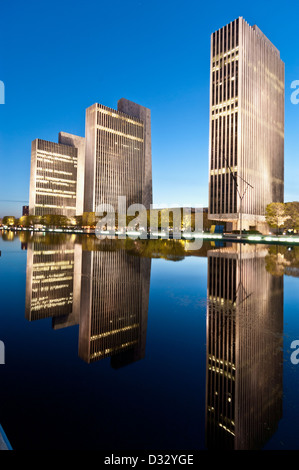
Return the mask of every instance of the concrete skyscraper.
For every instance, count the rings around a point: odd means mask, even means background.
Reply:
[[[61,132],[59,135],[59,143],[51,142],[39,139],[35,139],[32,143],[31,156],[30,191],[29,200],[29,214],[34,215],[41,216],[49,214],[64,215],[68,217],[82,214],[83,210],[84,159],[85,155],[85,138]]]
[[[284,198],[284,64],[281,60],[279,51],[260,30],[257,26],[250,26],[244,19],[240,17],[212,34],[211,40],[210,87],[210,133],[209,166],[209,219],[230,222],[231,228],[236,229],[240,227],[240,213],[242,217],[242,228],[255,227],[265,229],[265,210],[268,203],[275,202],[283,202]]]
[[[49,214],[63,215],[69,217],[81,215],[85,212],[97,212],[100,204],[109,204],[118,210],[119,197],[125,197],[126,201],[126,208],[133,204],[142,204],[149,210],[152,203],[151,127],[151,114],[149,109],[122,98],[118,102],[118,111],[97,103],[86,109],[85,138],[63,132],[59,132],[59,139],[58,143],[37,139],[32,142],[29,208],[30,215],[42,216]]]
[[[149,109],[122,98],[118,102],[118,111],[97,103],[86,109],[86,135],[85,176],[84,205],[84,212],[96,212],[100,204],[110,204],[117,210],[119,196],[125,196],[127,207],[134,203],[142,204],[149,210],[152,203],[152,178],[151,155],[151,118]]]

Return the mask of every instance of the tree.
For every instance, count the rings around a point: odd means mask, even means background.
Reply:
[[[83,224],[83,216],[75,216],[74,219],[76,225],[81,227]]]
[[[84,212],[82,218],[82,225],[84,226],[88,226],[93,227],[91,226],[96,226],[97,222],[95,214],[95,212]]]
[[[284,225],[284,224],[288,217],[285,210],[285,204],[283,203],[271,203],[267,205],[266,210],[266,221],[270,227],[280,230]]]
[[[42,225],[59,227],[63,226],[67,226],[69,223],[68,218],[65,216],[57,214],[48,214],[43,216],[42,217],[40,221],[40,222]]]
[[[16,220],[18,220],[13,216],[4,216],[2,222],[3,225],[14,226],[16,224]]]
[[[285,228],[293,230],[299,230],[299,202],[290,202],[285,204],[285,212],[287,216],[287,218],[285,222]]]
[[[31,226],[35,224],[36,216],[30,215],[28,216],[24,216],[20,217],[19,221],[19,225],[24,226],[22,227],[27,227]]]

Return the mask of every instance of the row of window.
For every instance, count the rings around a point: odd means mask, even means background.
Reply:
[[[233,76],[235,77],[229,78],[225,78],[221,81],[217,81],[212,83],[212,106],[218,105],[221,103],[238,97],[238,75]]]
[[[225,116],[220,116],[211,121],[211,166],[210,170],[224,168],[233,167],[237,165],[238,135],[238,113]]]
[[[135,137],[139,139],[143,139],[144,130],[143,126],[136,125],[132,122],[114,117],[108,114],[104,114],[98,111],[97,116],[97,125],[101,126],[108,129],[118,132],[122,134],[129,135]]]
[[[232,214],[237,212],[237,188],[233,177],[230,171],[222,174],[214,175],[210,175],[210,212],[213,214]],[[234,172],[234,177],[236,177],[236,172]]]
[[[230,258],[224,258],[211,256],[208,258],[209,268],[209,280],[208,287],[209,295],[214,298],[218,298],[226,300],[234,304],[236,295],[236,259]]]
[[[213,57],[225,52],[238,46],[239,44],[239,19],[236,19],[235,21],[225,26],[221,29],[213,33],[212,40],[212,49]]]
[[[77,157],[77,148],[66,145],[48,141],[37,139],[37,150],[45,151],[45,152],[58,154],[59,155],[63,155],[73,157]]]

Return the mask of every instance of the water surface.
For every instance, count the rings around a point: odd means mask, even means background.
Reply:
[[[297,402],[299,366],[291,362],[291,342],[299,338],[298,308],[299,288],[296,248],[230,244],[219,246],[205,242],[200,251],[185,253],[182,242],[126,242],[119,240],[98,240],[94,237],[67,235],[34,235],[5,232],[0,239],[0,265],[1,291],[0,338],[5,344],[5,365],[0,366],[0,421],[14,449],[84,449],[107,450],[141,449],[145,450],[244,449],[298,449],[299,413]]]

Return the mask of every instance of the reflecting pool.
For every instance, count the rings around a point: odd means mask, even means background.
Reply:
[[[181,240],[99,240],[92,235],[42,234],[3,232],[0,236],[0,270],[1,284],[0,339],[5,344],[5,364],[0,365],[0,422],[13,448],[17,450],[44,450],[67,449],[122,450],[284,449],[298,449],[299,413],[297,394],[299,383],[299,367],[294,340],[299,340],[298,302],[299,298],[299,247],[207,242],[196,252],[186,251]]]

